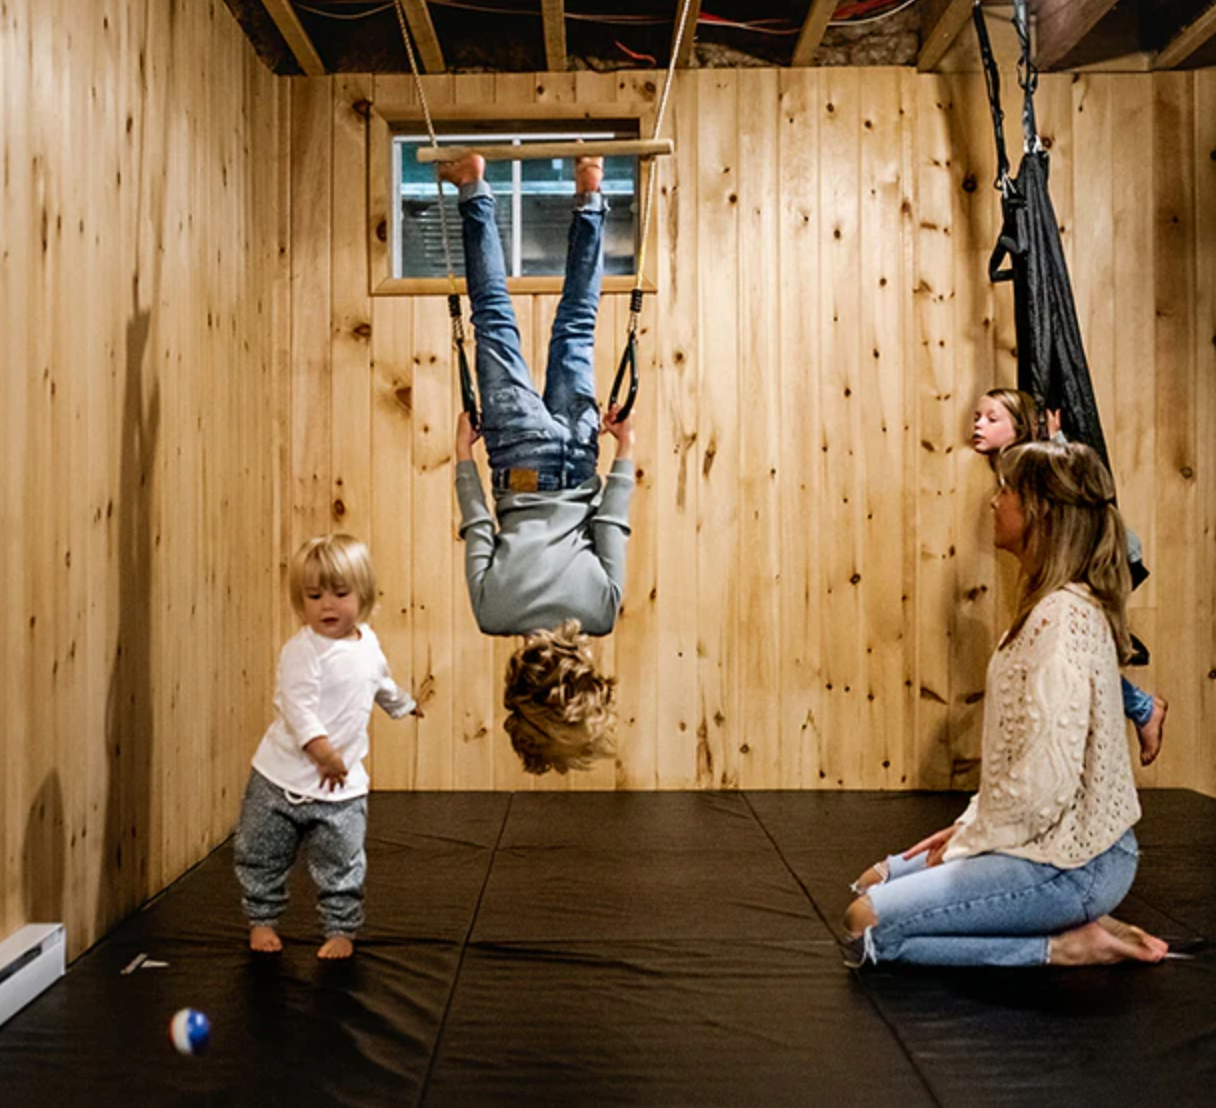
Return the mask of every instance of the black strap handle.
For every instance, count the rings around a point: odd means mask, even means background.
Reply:
[[[471,424],[474,430],[480,430],[480,419],[475,391],[464,345],[464,333],[459,294],[452,293],[448,295],[449,314],[452,321],[453,342],[457,352],[463,410],[469,415]]]
[[[626,343],[610,393],[609,410],[618,404],[620,394],[627,371],[629,375],[629,384],[627,396],[616,417],[618,422],[627,418],[631,411],[637,395],[639,384],[636,335],[643,298],[643,290],[636,286],[631,292],[629,329]]]

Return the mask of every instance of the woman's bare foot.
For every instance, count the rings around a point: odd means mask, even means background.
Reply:
[[[577,194],[583,194],[600,191],[603,175],[603,166],[604,160],[602,156],[583,156],[576,159],[575,164],[575,185]]]
[[[1070,966],[1113,964],[1125,961],[1160,962],[1168,952],[1168,944],[1137,927],[1104,916],[1100,920],[1052,937],[1049,942],[1049,963],[1053,965]]]
[[[439,177],[444,181],[457,187],[483,178],[485,170],[485,159],[480,155],[473,153],[468,153],[457,161],[443,162],[436,162]]]
[[[1154,705],[1152,714],[1147,722],[1136,727],[1136,731],[1140,746],[1140,756],[1142,765],[1146,766],[1152,763],[1159,754],[1163,738],[1164,723],[1168,712],[1168,702],[1163,698],[1154,696]]]
[[[335,936],[328,939],[317,952],[317,958],[324,960],[340,960],[350,958],[353,953],[353,942],[345,936]]]
[[[282,951],[282,943],[274,928],[264,925],[254,925],[250,931],[250,950],[261,953],[276,953]]]

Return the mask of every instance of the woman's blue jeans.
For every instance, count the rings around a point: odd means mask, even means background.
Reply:
[[[1047,963],[1049,937],[1107,916],[1124,898],[1132,885],[1139,857],[1135,834],[1129,829],[1113,846],[1081,867],[1069,870],[993,852],[927,867],[925,852],[908,862],[898,855],[887,858],[888,878],[866,890],[878,921],[862,937],[866,958],[876,962],[896,961],[929,965],[978,966],[1033,966]]]
[[[482,410],[482,427],[495,489],[546,491],[577,487],[596,473],[600,425],[593,357],[595,326],[603,275],[603,227],[607,206],[601,192],[578,195],[569,235],[564,286],[551,334],[543,398],[537,391],[522,353],[520,335],[507,289],[502,245],[495,220],[495,200],[488,184],[483,179],[460,187],[460,202],[466,270],[476,342],[476,370]]]

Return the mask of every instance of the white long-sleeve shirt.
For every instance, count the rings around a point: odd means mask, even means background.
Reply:
[[[1106,616],[1084,587],[1072,584],[1045,597],[1033,609],[1017,637],[996,652],[988,668],[983,733],[982,783],[944,852],[944,861],[994,851],[1066,868],[1081,866],[1114,844],[1140,817],[1123,713],[1116,647]]]
[[[369,792],[369,778],[363,762],[369,750],[367,727],[373,704],[378,704],[393,718],[400,718],[414,709],[416,701],[394,683],[377,637],[367,624],[358,624],[358,638],[335,640],[320,635],[304,625],[283,647],[279,657],[275,699],[276,716],[260,742],[251,764],[258,773],[294,796],[331,801],[347,800]],[[306,744],[325,735],[348,769],[344,785],[332,791],[323,787],[317,766],[304,751]]]

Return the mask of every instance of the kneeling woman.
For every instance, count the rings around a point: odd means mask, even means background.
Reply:
[[[1007,450],[997,464],[998,488],[992,503],[996,546],[1018,556],[1023,568],[1023,593],[1013,624],[999,645],[988,668],[981,787],[957,822],[868,870],[853,887],[860,895],[846,912],[846,925],[862,959],[938,965],[1082,965],[1132,960],[1157,962],[1168,952],[1165,942],[1108,916],[1131,888],[1138,861],[1133,826],[1140,816],[1122,711],[1119,665],[1131,652],[1125,609],[1129,581],[1123,523],[1114,504],[1112,479],[1094,452],[1086,446],[1034,442]]]

